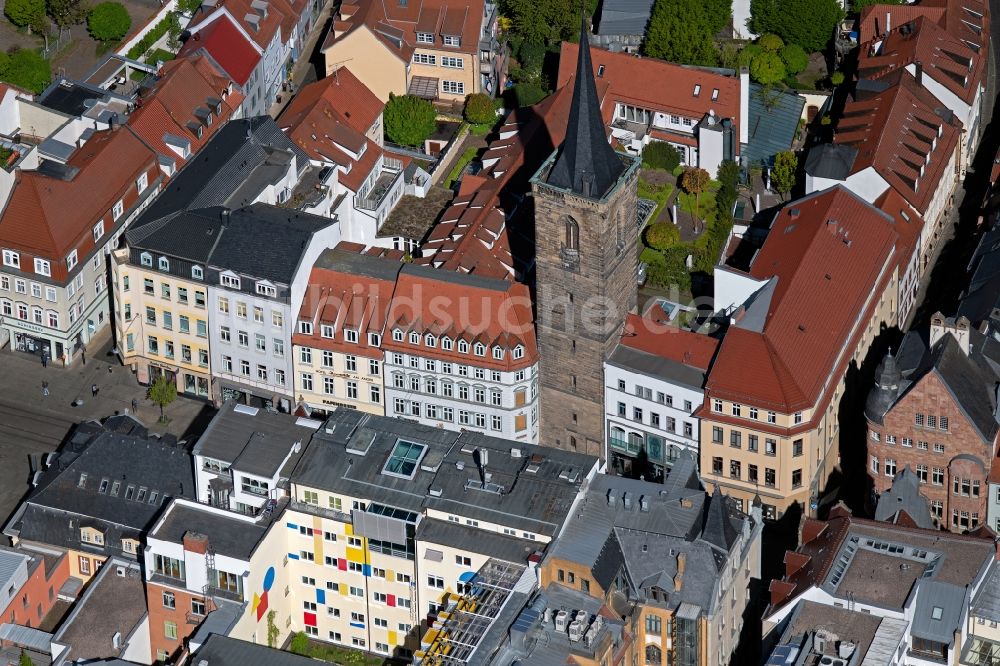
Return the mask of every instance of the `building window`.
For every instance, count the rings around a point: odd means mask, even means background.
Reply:
[[[712,462],[712,473],[715,475],[722,475],[723,471],[723,459],[720,457],[713,457]]]
[[[2,260],[4,265],[20,269],[20,264],[19,253],[11,250],[3,250],[2,255]]]
[[[465,82],[442,80],[442,92],[446,94],[465,95]]]
[[[178,635],[177,630],[177,626],[176,622],[170,621],[164,621],[164,635],[166,639],[171,640],[177,640]]]
[[[162,604],[164,608],[171,609],[176,609],[176,601],[175,594],[172,592],[164,591],[162,595]]]
[[[792,488],[798,488],[802,486],[802,469],[797,469],[792,472]]]
[[[445,46],[456,47],[460,47],[460,37],[451,35],[443,35],[443,43]]]
[[[423,44],[434,44],[434,36],[432,33],[420,32],[416,32],[416,42]]]
[[[723,440],[723,429],[717,426],[713,426],[712,431],[712,439],[713,443],[721,444]]]
[[[770,468],[765,468],[765,486],[770,487],[774,487],[776,483],[776,473],[774,469]]]

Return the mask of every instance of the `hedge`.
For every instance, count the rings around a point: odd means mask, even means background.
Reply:
[[[133,60],[139,60],[161,37],[167,33],[172,23],[180,24],[176,12],[171,12],[155,25],[152,29],[130,48],[126,54],[127,57]]]

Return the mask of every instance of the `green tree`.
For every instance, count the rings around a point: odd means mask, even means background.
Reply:
[[[384,122],[385,132],[391,141],[404,146],[419,146],[436,130],[436,113],[434,107],[429,101],[411,95],[391,96],[384,109]]]
[[[749,67],[753,59],[763,51],[762,47],[756,44],[748,44],[740,50],[737,56],[737,65],[740,67]]]
[[[791,151],[784,151],[776,155],[774,166],[772,167],[770,176],[772,188],[783,196],[790,192],[793,188],[796,182],[798,165],[798,159],[795,153]]]
[[[168,16],[169,22],[167,31],[168,35],[167,44],[168,48],[175,51],[181,47],[180,37],[182,29],[177,11],[170,13]]]
[[[35,666],[33,661],[26,651],[22,649],[20,655],[19,662],[19,666]]]
[[[19,27],[28,27],[30,32],[32,27],[37,25],[40,20],[44,15],[46,10],[44,0],[6,0],[4,10],[5,16],[15,25]]]
[[[662,169],[672,172],[680,163],[680,155],[678,151],[675,147],[668,143],[660,141],[652,141],[643,149],[642,156],[642,165],[647,168]]]
[[[39,93],[43,91],[52,80],[50,63],[37,51],[30,49],[19,49],[9,56],[6,61],[0,62],[0,79],[30,92]]]
[[[711,18],[704,4],[699,0],[656,0],[653,9],[642,47],[643,52],[649,56],[683,64],[700,65],[715,65],[718,57],[715,49]]]
[[[841,71],[834,71],[830,76],[831,85],[838,86],[844,83],[845,77],[844,73]]]
[[[863,10],[870,6],[878,4],[885,5],[896,5],[903,4],[903,0],[854,0],[851,4],[852,12],[859,14],[863,12]]]
[[[503,0],[501,4],[501,13],[510,21],[512,34],[525,42],[547,45],[569,38],[579,32],[579,6],[568,0]]]
[[[56,25],[61,30],[80,23],[84,20],[86,12],[80,0],[46,0],[46,5],[48,14]]]
[[[779,52],[784,46],[783,40],[778,36],[774,34],[766,34],[759,37],[757,44],[765,51],[775,53]]]
[[[496,120],[496,113],[492,98],[488,95],[484,93],[475,93],[467,96],[463,113],[465,120],[472,124],[478,125],[493,124]]]
[[[146,396],[160,407],[160,423],[165,422],[164,408],[175,400],[177,396],[176,384],[168,379],[166,376],[161,374],[148,389]]]
[[[763,52],[754,58],[750,65],[750,74],[754,81],[765,86],[770,86],[783,80],[786,75],[785,65],[776,53],[768,52]]]
[[[529,82],[525,83],[517,83],[504,94],[508,108],[517,108],[534,105],[544,99],[548,94],[539,84]]]
[[[679,243],[680,239],[680,233],[678,229],[674,224],[661,222],[647,226],[645,230],[645,237],[646,245],[654,249],[662,251]]]
[[[793,75],[797,75],[803,71],[808,67],[809,61],[808,55],[802,47],[796,44],[790,44],[783,47],[779,52],[782,61],[788,74]]]
[[[87,18],[88,30],[95,39],[102,42],[115,42],[123,38],[128,32],[131,26],[131,18],[123,5],[118,2],[107,1],[94,6],[90,11]]]
[[[752,31],[759,34],[770,33],[778,35],[787,44],[798,44],[809,53],[823,50],[832,38],[835,27],[844,15],[838,0],[751,0],[751,18],[748,25]]]
[[[684,191],[695,196],[695,217],[701,218],[700,201],[700,194],[706,191],[711,181],[710,175],[706,170],[696,167],[687,167],[682,174],[680,184]]]
[[[178,9],[184,13],[189,14],[193,14],[200,9],[203,0],[179,0],[178,5]]]
[[[302,632],[296,632],[292,638],[289,647],[290,651],[296,654],[303,655],[308,655],[310,651],[310,645],[308,636]]]

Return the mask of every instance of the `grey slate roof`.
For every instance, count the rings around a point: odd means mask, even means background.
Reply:
[[[956,316],[965,316],[975,325],[998,316],[995,311],[1000,307],[1000,224],[994,222],[993,226],[984,233],[969,263],[968,270],[971,275],[970,281],[959,303]]]
[[[857,149],[844,144],[835,144],[831,143],[816,146],[809,150],[805,163],[805,173],[815,177],[843,181],[849,176],[857,154]]]
[[[212,634],[188,662],[198,665],[203,659],[211,666],[313,666],[317,663],[310,658],[217,634]]]
[[[395,281],[400,270],[405,264],[388,261],[382,258],[342,249],[333,248],[324,250],[316,260],[314,267],[377,279]]]
[[[166,444],[155,438],[142,438],[105,432],[83,438],[74,438],[60,450],[55,460],[43,474],[38,484],[5,528],[5,535],[18,534],[19,539],[107,555],[121,554],[121,538],[139,538],[153,523],[166,499],[170,497],[193,498],[195,490],[191,457],[183,447]],[[104,533],[104,546],[80,543],[80,528],[84,526],[92,526]],[[141,490],[144,499],[138,501]],[[120,484],[115,493],[114,484]]]
[[[227,556],[242,560],[248,560],[266,533],[269,521],[252,524],[226,515],[185,505],[181,503],[173,503],[163,521],[150,533],[150,537],[173,543],[182,543],[184,534],[191,531],[208,536],[210,545],[216,554]]]
[[[962,351],[957,341],[950,334],[946,334],[932,349],[932,357],[934,365],[939,375],[954,395],[957,403],[964,411],[984,440],[991,442],[997,431],[997,423],[994,413],[993,395],[987,388],[993,386],[995,380],[987,374]]]
[[[777,153],[789,150],[792,145],[805,102],[804,98],[796,94],[775,91],[765,92],[764,87],[751,82],[749,98],[749,133],[747,145],[741,149],[741,156],[748,165],[773,165],[774,157]]]
[[[970,611],[972,615],[994,622],[1000,622],[1000,563],[994,563],[991,567],[990,573],[980,586],[972,603]]]
[[[610,190],[625,169],[621,158],[609,144],[598,98],[591,59],[586,19],[582,19],[580,45],[573,94],[565,138],[547,178],[547,184],[590,198],[600,199]]]
[[[922,580],[917,583],[917,597],[911,629],[911,634],[916,637],[939,642],[953,647],[955,632],[961,627],[963,611],[968,605],[967,588],[934,580]]]
[[[525,531],[554,536],[562,526],[582,480],[594,467],[597,459],[589,456],[466,432],[459,433],[393,418],[370,415],[353,410],[337,409],[314,436],[291,476],[293,482],[303,487],[320,489],[352,497],[368,497],[373,502],[416,512],[426,507],[475,519],[516,526]],[[400,439],[426,446],[426,450],[411,479],[382,473],[386,460]],[[478,488],[481,478],[477,464],[478,450],[488,451],[487,470],[495,487],[504,486],[503,494]]]
[[[660,378],[674,383],[684,385],[699,390],[703,388],[706,377],[706,373],[702,370],[686,364],[619,344],[612,353],[607,363],[621,368],[635,371],[650,377]]]
[[[281,159],[278,154],[294,155],[299,169],[304,169],[308,162],[308,156],[287,137],[271,117],[262,116],[230,121],[216,132],[205,146],[195,154],[171,180],[146,211],[133,223],[133,227],[143,226],[149,222],[178,211],[219,206],[237,208],[251,203],[259,191],[251,192],[245,185],[252,182],[258,186],[272,179],[275,165]]]
[[[630,35],[644,36],[651,14],[654,0],[606,0],[603,4],[597,31],[600,36],[617,35]]]
[[[274,413],[261,409],[254,415],[235,410],[236,404],[231,401],[226,401],[194,446],[193,454],[209,457],[235,466],[242,471],[263,476],[272,476],[277,466],[288,456],[296,442],[301,442],[300,452],[292,454],[284,470],[284,476],[288,475],[298,461],[305,446],[316,429],[315,422],[285,414]]]
[[[291,283],[313,234],[336,223],[334,219],[262,203],[232,210],[216,207],[177,212],[142,226],[134,227],[126,233],[126,240],[131,247],[180,258],[222,270],[228,270],[286,285]]]
[[[430,542],[466,551],[489,554],[491,558],[522,564],[539,546],[529,541],[479,529],[448,521],[424,517],[417,528],[415,538],[423,542]]]
[[[7,590],[10,586],[12,577],[18,572],[22,565],[27,563],[30,559],[29,555],[4,548],[0,548],[0,589]]]
[[[931,517],[929,502],[920,492],[919,480],[908,465],[897,474],[890,489],[883,493],[878,502],[875,513],[875,520],[882,522],[897,522],[900,513],[904,513],[910,517],[918,527],[929,529],[935,529],[934,521]]]
[[[70,646],[67,661],[84,661],[120,657],[126,646],[127,640],[145,616],[147,611],[143,578],[138,563],[113,558],[108,560],[94,579],[53,638],[53,642]],[[121,648],[117,649],[113,647],[113,635],[121,633]],[[125,567],[124,575],[118,575],[118,567]]]

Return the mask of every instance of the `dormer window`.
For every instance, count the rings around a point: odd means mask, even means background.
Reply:
[[[434,335],[428,333],[424,337],[424,341],[425,345],[432,348],[436,346],[436,339]]]
[[[69,253],[66,259],[67,269],[71,270],[77,265],[78,261],[78,254],[76,248]]]
[[[432,33],[418,32],[416,34],[416,39],[417,43],[428,44],[434,44],[434,37]]]
[[[357,330],[351,329],[344,329],[344,338],[347,343],[357,344],[358,340],[358,334]]]
[[[446,351],[451,351],[453,348],[453,342],[451,338],[447,337],[443,337],[441,340],[441,348]]]
[[[393,329],[392,335],[393,341],[398,342],[404,342],[404,332],[400,329]]]
[[[451,47],[458,47],[461,45],[459,36],[444,35],[443,38],[443,45]]]
[[[240,289],[241,283],[240,278],[232,274],[227,274],[223,273],[225,274],[220,275],[220,281],[221,285],[229,288],[236,289]]]
[[[380,346],[381,340],[381,335],[378,333],[368,333],[368,342],[369,346],[376,347]]]
[[[502,360],[504,357],[504,348],[497,346],[493,348],[493,358],[497,360]]]
[[[303,334],[310,335],[313,333],[313,326],[312,322],[306,321],[299,321],[299,332]]]
[[[165,257],[159,257],[158,262],[158,269],[162,271],[169,271],[169,260]]]
[[[204,276],[203,269],[201,266],[192,266],[191,271],[192,278],[202,280]]]
[[[520,359],[524,357],[524,352],[525,350],[523,346],[519,345],[513,349],[512,355],[514,359]]]
[[[321,324],[321,337],[329,339],[334,339],[334,326],[326,324]]]
[[[486,349],[484,344],[477,342],[474,347],[474,354],[480,357],[485,356]]]
[[[266,283],[256,283],[256,290],[257,294],[258,294],[272,298],[276,296],[276,288],[273,286]]]
[[[420,341],[420,335],[416,331],[412,331],[409,336],[409,340],[410,344],[417,345]]]
[[[464,340],[460,340],[458,344],[458,351],[463,354],[467,354],[469,351],[469,343]]]

